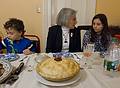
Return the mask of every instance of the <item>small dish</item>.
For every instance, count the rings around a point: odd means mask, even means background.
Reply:
[[[11,53],[9,54],[5,54],[3,59],[10,61],[14,61],[20,58],[21,57],[17,54],[13,54]]]

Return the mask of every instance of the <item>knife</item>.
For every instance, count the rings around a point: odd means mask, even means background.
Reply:
[[[23,70],[24,64],[22,61],[19,66],[15,69],[14,73],[11,74],[15,75],[19,75],[22,70]]]

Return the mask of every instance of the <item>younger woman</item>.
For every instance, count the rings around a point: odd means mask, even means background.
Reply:
[[[94,16],[92,22],[92,29],[88,30],[85,34],[83,40],[83,47],[84,47],[90,42],[94,43],[94,51],[103,52],[104,52],[108,49],[111,38],[111,36],[108,28],[108,24],[107,17],[106,18],[105,14],[98,14]]]

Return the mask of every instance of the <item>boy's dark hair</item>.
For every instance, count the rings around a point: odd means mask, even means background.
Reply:
[[[15,30],[19,32],[23,32],[24,33],[25,32],[24,28],[24,24],[22,20],[15,18],[10,18],[6,23],[5,21],[4,27],[6,30],[10,28],[14,28]]]

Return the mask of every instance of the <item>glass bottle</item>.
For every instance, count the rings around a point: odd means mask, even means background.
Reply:
[[[119,44],[117,39],[113,37],[109,48],[105,56],[104,64],[105,70],[111,71],[110,70],[114,71],[118,69],[117,68],[119,64],[119,57],[120,59],[119,50]]]

